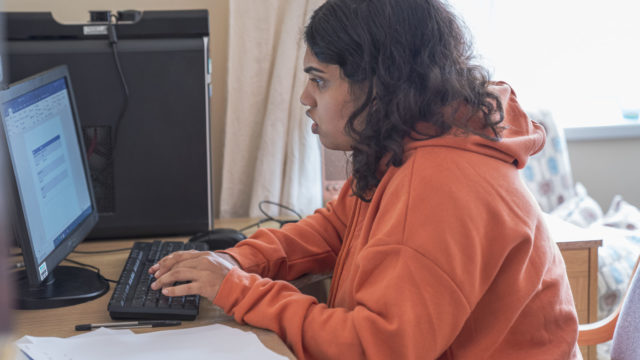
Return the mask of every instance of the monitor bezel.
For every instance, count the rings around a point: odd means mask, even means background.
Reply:
[[[14,237],[17,243],[21,248],[29,284],[33,287],[39,286],[46,277],[41,277],[40,266],[46,266],[47,274],[52,274],[54,269],[73,251],[78,244],[82,242],[95,226],[98,221],[98,213],[88,165],[82,133],[72,85],[67,66],[61,65],[34,75],[17,82],[11,84],[7,89],[0,92],[0,107],[6,102],[30,91],[60,79],[65,79],[71,109],[83,167],[91,203],[91,212],[54,250],[49,253],[41,263],[37,263],[35,254],[26,221],[19,188],[17,182],[9,143],[6,134],[6,126],[3,116],[4,112],[0,112],[1,122],[0,130],[5,141],[8,158],[8,163],[12,176],[9,176],[9,186],[14,193],[15,210],[12,221]]]

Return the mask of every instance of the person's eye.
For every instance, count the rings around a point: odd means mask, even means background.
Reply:
[[[325,83],[325,82],[323,79],[315,77],[310,77],[309,80],[310,81],[315,84],[318,88],[320,88],[324,87]]]

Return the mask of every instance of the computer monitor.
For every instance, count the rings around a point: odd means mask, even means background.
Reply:
[[[7,146],[15,196],[14,236],[21,247],[26,268],[17,276],[17,306],[24,309],[60,307],[87,301],[100,296],[108,290],[109,285],[98,273],[84,268],[58,265],[90,232],[99,220],[89,174],[80,125],[67,66],[60,66],[33,76],[9,86],[6,90],[0,91],[1,131]]]

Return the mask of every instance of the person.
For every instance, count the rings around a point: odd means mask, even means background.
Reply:
[[[307,46],[303,67],[309,78],[300,99],[312,121],[311,129],[328,149],[351,151],[352,173],[336,200],[298,222],[275,229],[261,229],[235,247],[221,252],[182,252],[167,256],[149,270],[157,278],[151,287],[171,296],[200,293],[238,321],[276,332],[300,359],[581,359],[576,342],[578,322],[564,263],[558,248],[551,239],[540,210],[517,173],[546,142],[543,127],[527,118],[509,84],[490,82],[487,71],[473,63],[473,52],[462,23],[444,1],[435,0],[328,0],[314,12],[303,34]],[[287,282],[304,274],[332,272],[333,276],[326,305],[302,293]],[[191,281],[174,287],[175,281]]]

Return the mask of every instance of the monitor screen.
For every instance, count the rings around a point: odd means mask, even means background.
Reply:
[[[25,219],[36,261],[39,265],[92,211],[88,185],[85,177],[78,138],[75,132],[73,118],[66,81],[62,78],[32,90],[2,104],[4,121],[13,165]]]
[[[69,276],[76,278],[86,269],[73,268],[62,271],[58,265],[87,235],[97,222],[97,213],[91,185],[73,94],[67,68],[62,66],[39,74],[13,85],[0,93],[0,105],[4,137],[7,145],[14,182],[15,209],[14,233],[23,253],[25,268],[24,280],[18,279],[18,301],[29,307],[54,307],[64,302],[63,298],[73,298],[72,294],[55,295],[55,291],[42,287],[60,285]],[[96,277],[102,287],[104,280],[96,273],[88,275],[91,283]],[[96,285],[89,284],[86,289],[74,289],[81,293],[88,289],[92,294]],[[48,300],[35,300],[43,298],[43,291]]]

